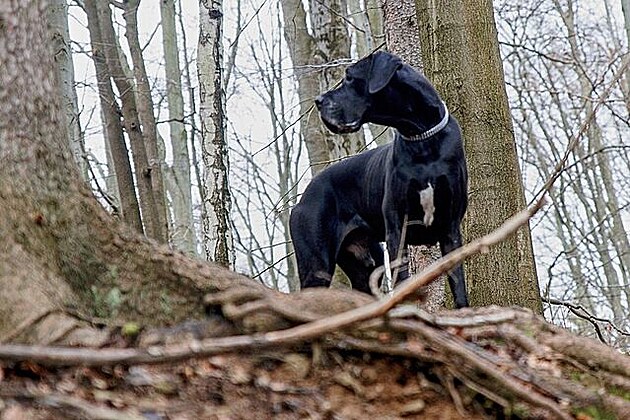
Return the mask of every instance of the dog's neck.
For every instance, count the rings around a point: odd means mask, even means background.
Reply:
[[[450,116],[446,103],[442,101],[443,109],[443,116],[439,123],[425,131],[419,134],[406,136],[401,133],[402,138],[407,141],[420,141],[425,140],[435,135],[445,128],[448,123]]]

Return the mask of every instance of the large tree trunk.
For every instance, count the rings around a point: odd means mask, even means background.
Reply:
[[[103,210],[80,177],[71,157],[52,68],[52,57],[45,27],[41,25],[43,13],[40,1],[3,2],[0,8],[0,21],[6,22],[5,16],[11,16],[11,27],[0,25],[0,98],[3,105],[0,110],[0,211],[4,215],[0,220],[0,311],[0,342],[7,337],[26,342],[88,342],[101,336],[94,330],[82,329],[76,318],[64,315],[64,306],[70,306],[87,315],[136,320],[156,325],[203,314],[202,294],[226,280],[221,288],[244,281],[242,276],[189,260],[132,232],[128,227],[117,222]]]
[[[228,147],[225,132],[225,100],[222,73],[223,60],[222,37],[222,1],[199,0],[200,25],[197,62],[199,83],[202,153],[204,165],[204,178],[202,202],[203,243],[207,259],[221,264],[227,267],[233,266],[235,257],[231,225],[231,196],[228,183],[229,163]]]
[[[502,69],[491,0],[417,0],[419,21],[423,32],[421,39],[426,73],[436,86],[461,124],[465,141],[465,149],[470,173],[469,192],[469,204],[464,224],[464,234],[467,239],[478,237],[490,231],[524,206],[524,195]],[[529,229],[527,227],[488,254],[478,257],[466,264],[467,282],[472,306],[493,305],[522,305],[538,312],[542,311]]]

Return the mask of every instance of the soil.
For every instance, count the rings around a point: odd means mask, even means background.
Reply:
[[[119,366],[104,368],[47,368],[27,362],[0,365],[0,420],[82,418],[206,419],[447,419],[479,419],[497,417],[496,407],[476,395],[451,395],[446,388],[454,389],[419,364],[365,354],[312,351],[302,353],[269,353],[254,355],[228,355],[155,366],[145,365],[127,367]]]

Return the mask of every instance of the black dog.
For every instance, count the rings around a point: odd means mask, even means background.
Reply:
[[[467,204],[467,171],[459,126],[429,81],[395,56],[384,52],[377,52],[359,61],[347,69],[345,79],[340,87],[318,97],[315,101],[325,125],[335,133],[356,132],[366,121],[397,128],[397,134],[393,142],[346,159],[329,167],[314,177],[291,214],[290,225],[302,287],[329,287],[336,263],[345,271],[355,289],[369,293],[369,276],[375,268],[383,264],[383,253],[378,242],[385,241],[391,260],[397,259],[401,246],[439,243],[443,255],[461,246],[462,240],[460,226]],[[469,306],[462,267],[458,266],[448,276],[456,307]],[[403,266],[399,279],[408,278],[408,270]]]

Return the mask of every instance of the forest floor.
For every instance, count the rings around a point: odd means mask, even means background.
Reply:
[[[437,419],[477,419],[503,417],[503,410],[478,396],[457,394],[448,391],[454,389],[418,363],[352,352],[314,351],[304,352],[225,355],[160,365],[117,366],[109,368],[50,368],[26,362],[0,364],[0,420],[67,418],[132,419],[386,419],[408,418]]]

